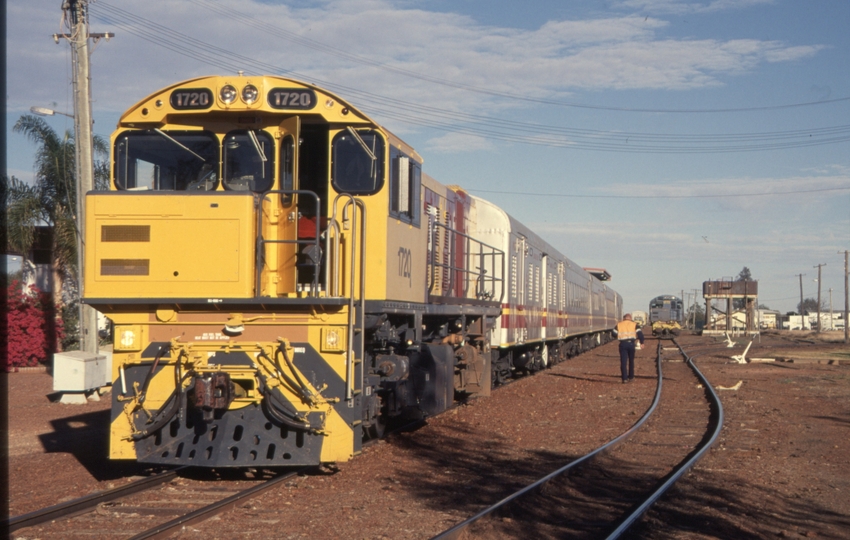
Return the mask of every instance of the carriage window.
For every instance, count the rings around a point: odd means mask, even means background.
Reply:
[[[215,190],[218,184],[219,150],[218,140],[213,133],[202,131],[166,131],[156,129],[152,130],[125,132],[116,139],[114,160],[116,188],[120,189],[135,190]]]
[[[391,152],[390,209],[391,215],[402,220],[418,226],[420,222],[420,197],[421,175],[421,165],[413,161],[392,147]]]
[[[223,185],[226,190],[264,192],[272,188],[274,159],[272,138],[265,132],[257,130],[240,130],[228,133],[223,143],[224,163]]]
[[[332,145],[332,180],[334,188],[337,192],[355,194],[374,194],[383,186],[384,152],[384,141],[377,132],[370,130],[357,131],[349,128],[335,135]]]

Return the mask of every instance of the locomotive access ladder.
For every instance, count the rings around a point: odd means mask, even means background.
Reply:
[[[298,250],[303,246],[313,249],[308,266],[312,267],[312,282],[302,291],[305,296],[321,302],[320,298],[348,299],[346,358],[346,401],[352,401],[354,394],[351,383],[354,379],[354,366],[364,359],[364,333],[365,285],[366,209],[363,201],[348,194],[340,194],[335,197],[332,207],[333,211],[324,234],[319,226],[320,214],[320,199],[316,193],[308,190],[271,190],[263,193],[257,214],[255,297],[259,298],[262,293],[262,271],[265,264],[265,250],[267,245],[284,244],[294,244]],[[266,239],[263,235],[262,221],[263,217],[262,204],[275,194],[292,197],[303,196],[315,199],[315,212],[317,222],[313,237],[301,238],[296,234],[294,239]],[[350,236],[350,257],[347,276],[342,276],[344,269],[342,262],[342,239]],[[325,267],[323,289],[319,284],[323,262]],[[348,296],[343,296],[342,287],[348,277]],[[363,388],[364,371],[360,369],[359,388]],[[325,252],[321,255],[321,241],[323,235]],[[355,349],[355,335],[359,336]],[[359,274],[359,284],[355,281]]]

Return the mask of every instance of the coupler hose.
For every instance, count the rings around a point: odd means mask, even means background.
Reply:
[[[132,440],[137,441],[147,437],[161,429],[171,421],[181,408],[183,397],[182,382],[192,374],[192,370],[181,376],[180,369],[180,359],[183,353],[182,350],[176,361],[174,373],[175,381],[175,389],[168,397],[163,405],[154,416],[150,424],[140,431],[135,432],[131,436]],[[145,391],[151,378],[150,373],[145,383]],[[139,403],[141,404],[141,397]]]
[[[258,372],[258,377],[260,384],[259,390],[263,397],[261,404],[264,412],[275,422],[297,431],[304,431],[314,434],[318,434],[318,429],[313,427],[302,413],[297,412],[282,396],[266,383],[266,377]]]
[[[138,400],[139,405],[143,404],[146,398],[146,394],[150,383],[154,375],[159,364],[159,362],[166,352],[170,352],[170,347],[161,346],[155,356],[154,361],[144,381]]]
[[[275,352],[275,361],[274,362],[278,370],[291,386],[300,388],[303,397],[307,402],[312,404],[314,401],[314,396],[313,394],[302,380],[298,372],[286,351],[286,347],[284,343],[280,342]],[[282,355],[289,369],[295,378],[295,381],[291,381],[293,380],[285,374],[279,361],[279,355]]]

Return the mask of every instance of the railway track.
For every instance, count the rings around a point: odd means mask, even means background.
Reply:
[[[229,482],[225,485],[215,481],[221,478],[210,478],[209,471],[203,471],[204,477],[199,479],[181,477],[178,473],[189,474],[189,469],[185,467],[138,480],[117,488],[80,498],[9,519],[0,524],[0,529],[10,533],[27,529],[41,538],[128,538],[135,540],[166,538],[183,528],[210,518],[250,499],[305,471],[300,469],[283,472],[261,471],[253,473],[254,479]]]
[[[651,505],[694,465],[716,440],[722,426],[723,414],[719,398],[676,340],[657,342],[657,385],[654,399],[644,415],[629,429],[609,442],[434,537],[438,540],[500,537],[581,538],[618,538],[649,509]]]
[[[215,516],[307,470],[303,468],[277,473],[263,472],[259,474],[272,477],[262,481],[254,480],[249,488],[239,489],[244,482],[210,485],[210,471],[195,471],[204,476],[200,479],[181,478],[180,473],[191,475],[191,467],[181,467],[136,480],[119,487],[78,498],[0,521],[0,532],[10,533],[38,526],[39,538],[64,538],[78,536],[93,537],[92,529],[101,531],[104,538],[119,536],[133,540],[165,538],[183,528]],[[394,431],[409,430],[422,424],[421,420],[394,427]],[[364,442],[364,448],[372,446],[380,441],[376,439]],[[242,472],[226,473],[231,479]],[[156,525],[150,527],[150,520],[161,521]],[[73,520],[79,516],[85,516],[75,524]]]

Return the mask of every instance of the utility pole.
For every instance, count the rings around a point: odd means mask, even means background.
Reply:
[[[822,266],[826,266],[826,263],[822,263],[812,267],[818,269],[818,286],[817,309],[817,333],[821,333],[821,272]]]
[[[799,308],[801,319],[801,330],[805,330],[805,324],[803,316],[803,285],[802,278],[806,274],[798,274],[800,286],[800,303]]]
[[[848,311],[850,311],[850,296],[848,293],[848,269],[850,269],[848,265],[848,250],[844,250],[844,292],[845,290],[844,299],[845,302],[844,307],[844,343],[850,343],[850,325],[848,325]]]
[[[829,296],[830,314],[829,331],[833,330],[833,320],[834,320],[833,316],[833,312],[832,293],[833,289],[831,286],[828,291],[829,291]]]
[[[698,293],[698,289],[693,289],[694,298],[693,309],[693,327],[696,331],[697,327],[697,314],[696,310],[698,305],[697,303]],[[705,323],[704,321],[704,325],[705,327]]]
[[[96,40],[102,37],[108,39],[115,34],[88,34],[88,0],[65,0],[62,6],[65,22],[69,28],[69,34],[53,34],[54,41],[58,43],[60,37],[67,39],[72,48],[75,139],[77,166],[76,207],[78,274],[78,291],[80,298],[79,324],[80,332],[80,351],[97,354],[98,346],[97,313],[92,307],[81,303],[84,296],[85,251],[85,223],[86,211],[85,194],[93,189],[93,179],[94,173],[92,147],[92,124],[89,55],[88,41],[90,37]]]

